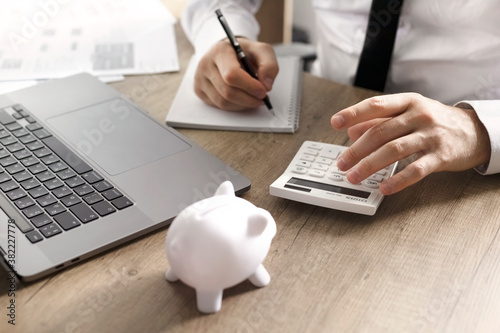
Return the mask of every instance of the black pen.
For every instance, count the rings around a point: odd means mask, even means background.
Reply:
[[[218,19],[222,26],[232,46],[236,53],[238,59],[246,72],[251,75],[254,79],[258,79],[248,60],[239,43],[230,28],[220,9],[218,9],[214,12],[217,14]],[[268,97],[267,94],[263,100],[269,111],[274,115],[275,115],[273,108]]]

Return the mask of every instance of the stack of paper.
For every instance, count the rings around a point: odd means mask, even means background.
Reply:
[[[152,74],[179,70],[177,50],[174,30],[175,18],[159,0],[26,0],[20,1],[0,0],[0,93],[31,85],[42,80],[58,78],[81,72],[86,72],[99,77],[104,83],[123,79],[123,75],[136,74]]]

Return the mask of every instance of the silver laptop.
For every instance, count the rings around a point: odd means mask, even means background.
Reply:
[[[78,74],[0,96],[0,248],[8,270],[12,266],[20,278],[27,281],[36,279],[81,261],[96,254],[168,224],[186,206],[213,194],[220,182],[231,180],[238,195],[250,188],[250,181],[236,171],[172,129],[160,125],[116,91],[88,74]]]

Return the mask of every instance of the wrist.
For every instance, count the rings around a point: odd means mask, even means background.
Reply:
[[[472,124],[475,135],[476,149],[474,150],[476,163],[475,169],[480,172],[484,172],[488,169],[488,165],[491,157],[491,143],[488,131],[484,124],[480,119],[475,110],[470,105],[466,104],[460,104],[454,107],[459,109],[467,115],[470,120]]]

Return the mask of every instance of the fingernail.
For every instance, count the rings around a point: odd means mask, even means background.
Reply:
[[[340,156],[337,160],[337,166],[340,170],[345,171],[345,167],[346,165],[344,159],[341,157]]]
[[[345,122],[345,120],[343,116],[341,115],[334,115],[332,119],[332,125],[333,123],[334,127],[339,128],[343,126]]]
[[[361,178],[359,174],[356,170],[350,170],[347,174],[348,179],[352,184],[356,184],[360,183],[361,179]]]
[[[268,90],[266,91],[270,91],[272,88],[274,81],[273,79],[269,78],[265,78],[263,81],[263,83],[265,87]]]
[[[382,182],[379,186],[379,190],[383,195],[387,195],[392,194],[392,186],[386,182]]]
[[[257,90],[255,90],[253,94],[256,98],[263,99],[267,94],[267,92],[265,90],[261,89]]]

